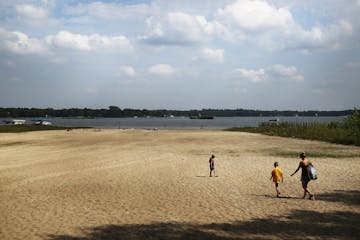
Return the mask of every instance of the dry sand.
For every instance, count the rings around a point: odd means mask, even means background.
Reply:
[[[217,131],[164,130],[154,131],[149,130],[90,129],[86,130],[30,132],[13,134],[0,134],[0,239],[92,240],[97,239],[298,239],[360,239],[360,148],[319,142],[266,136],[246,133]],[[299,162],[298,153],[302,151],[306,151],[319,173],[319,180],[309,182],[310,189],[317,195],[315,201],[301,199],[302,193],[299,171],[293,178],[289,176],[296,168]],[[279,162],[285,176],[284,183],[280,185],[283,198],[276,198],[273,184],[269,179],[274,160]],[[209,177],[208,162],[211,152],[216,155],[215,164],[217,177]],[[322,153],[321,157],[310,157],[312,153]]]

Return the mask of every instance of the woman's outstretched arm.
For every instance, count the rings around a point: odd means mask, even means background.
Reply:
[[[300,168],[300,163],[298,167],[293,174],[290,175],[292,176],[297,173]]]

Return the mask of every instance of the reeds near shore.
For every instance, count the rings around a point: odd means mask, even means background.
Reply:
[[[354,112],[346,118],[343,122],[337,123],[333,122],[328,124],[310,123],[291,123],[269,124],[266,123],[262,124],[258,127],[234,128],[226,129],[232,131],[241,131],[255,133],[260,133],[273,136],[289,137],[296,138],[323,141],[333,143],[360,146],[360,113],[355,109]]]

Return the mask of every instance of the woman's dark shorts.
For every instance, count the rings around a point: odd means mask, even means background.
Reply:
[[[307,188],[308,183],[310,180],[311,179],[307,176],[301,176],[301,180],[303,188]]]

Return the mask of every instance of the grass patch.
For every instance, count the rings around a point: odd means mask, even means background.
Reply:
[[[0,125],[0,133],[16,133],[34,131],[38,131],[57,130],[67,130],[83,128],[91,128],[89,127],[66,127],[56,126],[36,125]]]
[[[349,153],[329,152],[325,152],[320,149],[316,151],[312,151],[307,152],[307,157],[312,158],[356,158],[360,157],[360,153]],[[268,155],[277,157],[292,158],[297,158],[299,155],[299,151],[285,150],[275,148],[273,149],[266,149],[265,151]]]
[[[339,144],[360,146],[360,136],[357,131],[353,131],[353,129],[346,128],[336,124],[320,124],[316,123],[308,124],[284,123],[278,125],[274,124],[263,124],[258,127],[232,128],[225,130],[230,131],[238,131],[254,133],[258,133],[272,136],[276,136],[302,139],[323,141],[326,142]]]

